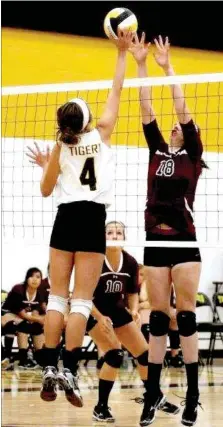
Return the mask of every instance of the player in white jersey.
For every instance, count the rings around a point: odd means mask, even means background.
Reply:
[[[68,401],[75,406],[84,406],[73,368],[79,358],[88,318],[92,308],[92,297],[100,276],[104,259],[105,249],[105,231],[106,207],[111,204],[112,198],[113,164],[111,150],[109,141],[117,119],[121,92],[124,79],[126,64],[126,53],[131,44],[133,34],[129,32],[120,32],[118,38],[115,42],[118,52],[117,64],[112,88],[107,101],[104,112],[98,122],[94,130],[91,125],[92,117],[88,106],[82,99],[76,98],[62,105],[57,112],[57,120],[58,126],[57,141],[51,154],[42,154],[36,144],[36,150],[31,149],[29,156],[36,163],[43,167],[43,173],[41,181],[41,192],[44,197],[50,196],[56,186],[58,211],[53,228],[50,243],[50,269],[51,287],[45,323],[45,363],[41,393],[41,399],[48,401],[56,400],[57,382],[62,380]],[[64,315],[67,309],[70,278],[75,263],[75,282],[66,329],[66,347],[63,357],[64,370],[59,374],[57,368],[58,356],[58,347],[64,322]]]

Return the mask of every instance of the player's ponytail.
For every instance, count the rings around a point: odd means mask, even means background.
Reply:
[[[76,102],[68,102],[57,109],[57,125],[58,123],[57,139],[65,144],[71,144],[75,145],[79,142],[81,135],[85,132],[88,125],[91,121],[91,115],[89,111],[88,117],[88,121],[87,126],[85,122],[85,117],[82,109],[80,105]],[[85,126],[82,125],[85,124]]]

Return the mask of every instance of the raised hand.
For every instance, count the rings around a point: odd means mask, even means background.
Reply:
[[[149,50],[150,43],[145,43],[145,33],[143,32],[140,41],[137,34],[134,35],[132,43],[130,48],[129,49],[129,50],[132,54],[134,58],[138,64],[143,62],[146,61],[146,60]]]
[[[170,45],[168,37],[165,38],[165,42],[161,36],[159,36],[158,39],[154,39],[154,40],[156,47],[156,52],[154,53],[154,57],[158,65],[164,69],[169,67],[170,66],[170,62],[169,51]]]
[[[47,145],[46,150],[46,152],[41,152],[39,147],[37,143],[35,141],[34,144],[36,148],[34,149],[28,146],[29,147],[27,147],[30,152],[25,154],[32,160],[29,160],[30,162],[35,164],[43,168],[44,167],[46,163],[48,163],[50,155],[50,149],[49,145]]]
[[[118,39],[115,39],[114,42],[116,45],[119,51],[127,51],[131,45],[133,39],[134,33],[129,31],[121,31],[119,28],[118,31]]]

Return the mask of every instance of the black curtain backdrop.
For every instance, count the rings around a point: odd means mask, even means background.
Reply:
[[[139,1],[128,2],[84,1],[23,1],[8,2],[2,1],[2,27],[9,27],[47,31],[97,37],[105,37],[103,30],[103,20],[108,11],[115,7],[126,7],[132,10],[137,16],[139,23],[139,31],[145,30],[149,41],[159,34],[168,35],[172,44],[178,46],[212,50],[223,51],[222,13],[220,9],[222,6],[222,1],[162,1],[147,1],[143,2]]]

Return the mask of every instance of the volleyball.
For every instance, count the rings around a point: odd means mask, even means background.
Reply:
[[[107,14],[104,20],[104,31],[108,38],[113,39],[117,39],[118,37],[117,38],[118,29],[123,30],[129,30],[133,32],[136,32],[138,27],[138,22],[136,17],[135,14],[128,9],[126,8],[114,8]]]

